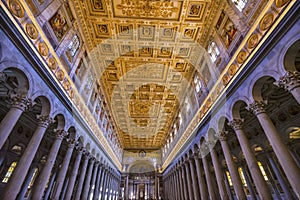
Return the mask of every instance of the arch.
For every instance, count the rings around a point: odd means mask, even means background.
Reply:
[[[29,80],[26,74],[21,70],[17,68],[10,67],[3,70],[3,73],[4,71],[6,77],[5,77],[7,85],[7,88],[8,86],[10,90],[14,91],[15,94],[18,94],[26,96],[29,92],[30,86]]]
[[[45,116],[50,115],[51,109],[51,104],[48,98],[44,96],[37,96],[34,100],[35,105],[33,107],[33,109],[32,109],[35,114],[41,115]]]
[[[194,146],[193,151],[194,153],[198,153],[199,149],[199,147],[197,143],[195,143]]]
[[[129,164],[128,171],[130,173],[140,173],[153,172],[155,171],[155,167],[152,162],[144,160],[140,161],[133,162],[130,166]]]
[[[264,86],[264,83],[271,80],[272,79],[274,79],[273,83],[276,80],[280,78],[280,77],[278,73],[277,74],[276,72],[277,76],[274,76],[274,74],[268,73],[263,73],[256,76],[252,81],[249,88],[252,88],[252,94],[248,94],[254,99],[252,100],[258,101],[262,101],[263,99],[262,94],[261,92]]]
[[[76,138],[76,130],[74,126],[72,126],[68,129],[69,137],[71,140],[75,140]]]
[[[206,156],[209,152],[209,148],[208,150],[206,142],[207,141],[205,137],[201,137],[200,139],[200,143],[199,154],[201,157],[202,158]]]
[[[91,148],[90,145],[91,147],[90,143],[87,143],[85,147],[87,151],[90,151]]]
[[[54,118],[56,122],[57,126],[56,129],[63,130],[65,129],[65,119],[63,115],[61,114],[57,114]]]
[[[234,102],[232,109],[232,115],[233,119],[240,119],[242,118],[240,114],[240,110],[243,105],[245,104],[247,106],[246,102],[242,100],[236,100],[238,101]]]
[[[84,137],[83,136],[79,136],[77,140],[78,144],[80,147],[84,147]]]
[[[212,128],[211,127],[208,131],[207,135],[207,139],[206,139],[210,144],[215,144],[218,139],[216,131]],[[214,147],[210,147],[212,146],[210,145],[209,144],[210,148],[212,148]],[[225,118],[224,121],[225,123]]]
[[[297,58],[299,61],[300,53],[300,41],[299,32],[298,35],[293,38],[284,46],[283,53],[279,55],[281,55],[278,63],[280,63],[285,71],[300,71],[300,64],[298,60],[298,66],[295,62]]]
[[[92,155],[95,156],[95,149],[93,148],[91,152]]]

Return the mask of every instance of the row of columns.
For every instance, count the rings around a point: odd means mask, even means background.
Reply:
[[[165,180],[165,189],[168,199],[193,199],[197,200],[210,198],[211,199],[219,199],[216,195],[211,173],[207,158],[207,157],[196,154],[192,157],[186,159],[174,170],[170,172]],[[273,150],[286,176],[288,181],[292,187],[298,199],[300,192],[300,172],[296,163],[272,122],[264,110],[265,105],[261,102],[256,102],[250,105],[250,109],[256,114],[267,137],[271,145],[275,147]],[[243,120],[239,119],[235,119],[229,123],[234,130],[243,152],[247,166],[248,167],[260,199],[272,199],[270,188],[265,180],[257,163],[257,160],[244,131],[242,127]],[[227,139],[228,132],[220,130],[219,137],[222,149],[230,175],[235,193],[238,199],[246,199],[246,197],[241,179],[228,144]],[[210,149],[210,154],[215,174],[220,197],[225,200],[229,199],[229,195],[226,186],[220,162],[215,149],[208,142],[201,145],[211,148]],[[284,190],[286,196],[291,196],[287,185],[281,180],[281,186]],[[282,176],[277,172],[278,179],[283,180]],[[205,180],[202,175],[204,170]],[[278,171],[278,167],[272,170]],[[200,159],[202,162],[203,166],[201,166]],[[274,163],[271,159],[270,163]]]
[[[217,198],[213,187],[212,178],[207,158],[197,154],[192,157],[186,159],[169,172],[164,179],[165,194],[168,199],[207,199],[209,195],[212,200]],[[262,101],[255,101],[246,108],[253,112],[257,118],[269,142],[273,148],[274,153],[278,160],[297,198],[300,199],[300,170],[281,137],[279,132],[266,112],[266,103]],[[232,127],[239,142],[252,178],[260,199],[272,199],[271,191],[260,170],[254,153],[243,129],[243,119],[234,119],[228,124]],[[227,138],[228,132],[220,130],[219,137],[222,149],[230,175],[235,193],[238,199],[246,199],[246,197],[238,170],[231,153],[230,148],[227,142]],[[286,72],[288,73],[273,84],[283,88],[291,93],[297,102],[300,104],[300,72]],[[229,194],[226,190],[226,183],[216,151],[212,145],[208,142],[202,145],[210,148],[210,153],[218,187],[221,199],[230,199]],[[287,197],[291,197],[288,187],[284,182],[282,176],[276,167],[272,158],[269,161]],[[256,198],[252,188],[249,188],[254,199]],[[205,180],[202,175],[204,168]],[[201,158],[203,166],[199,163]]]
[[[160,175],[157,173],[153,173],[153,174],[145,179],[136,179],[136,176],[133,176],[129,174],[123,174],[124,199],[139,199],[139,194],[140,190],[139,189],[139,185],[144,185],[144,197],[145,199],[147,195],[147,198],[152,199],[157,199],[161,196],[160,191],[161,184],[160,183]]]
[[[76,189],[76,199],[82,198],[87,199],[90,194],[94,194],[94,199],[98,199],[100,193],[112,196],[109,192],[113,190],[115,193],[114,199],[116,199],[117,192],[119,187],[120,177],[114,174],[111,169],[104,168],[96,159],[86,152],[77,148],[74,165],[70,164],[76,141],[68,139],[68,147],[59,171],[57,173],[53,173],[54,165],[58,155],[63,139],[69,134],[63,130],[54,130],[55,138],[48,155],[47,156],[47,160],[34,183],[33,190],[31,196],[32,199],[40,199],[50,194],[49,189],[51,187],[51,199],[59,199],[65,186],[64,183],[67,183],[67,188],[64,199],[71,199],[72,191]],[[32,176],[33,170],[32,166],[34,158],[36,154],[47,129],[54,120],[47,115],[41,115],[37,117],[38,125],[25,149],[12,174],[1,196],[1,199],[22,199]],[[0,124],[0,148],[2,148],[19,119],[22,113],[31,107],[33,103],[29,98],[19,95],[11,96],[12,105],[10,109],[3,119]],[[78,187],[74,188],[77,173],[81,162],[82,162],[78,183]],[[75,166],[72,170],[71,175],[66,182],[67,173],[70,166]],[[104,190],[108,189],[108,193]],[[97,185],[95,184],[97,180]]]

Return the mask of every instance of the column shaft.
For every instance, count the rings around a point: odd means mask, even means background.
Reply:
[[[180,200],[180,186],[178,174],[178,170],[176,167],[175,172],[175,176],[177,188],[176,186],[176,192],[177,200]]]
[[[92,178],[91,177],[91,182],[88,196],[90,197],[87,199],[92,199],[91,196],[92,195],[93,195],[92,197],[94,196],[95,190],[95,183],[99,167],[99,162],[96,162],[94,168]]]
[[[300,199],[300,170],[296,164],[290,153],[288,149],[281,138],[279,133],[271,120],[264,109],[265,105],[263,102],[255,102],[249,106],[248,109],[253,111],[256,116],[257,116],[258,120],[264,131],[266,136],[267,136],[268,140],[273,148],[273,150],[277,157],[290,183],[298,199]]]
[[[45,165],[40,175],[39,176],[34,188],[32,198],[35,199],[42,199],[46,185],[50,176],[52,168],[53,168],[56,158],[57,155],[64,136],[66,135],[66,132],[62,131],[60,131],[56,133],[56,138],[51,148],[48,157],[47,155],[47,160]]]
[[[257,199],[256,196],[256,192],[254,190],[252,182],[250,180],[249,174],[245,166],[242,166],[242,168],[245,178],[245,180],[247,184],[251,197],[251,199],[255,200]]]
[[[208,163],[206,156],[202,158],[203,165],[205,173],[206,181],[208,188],[209,195],[211,200],[215,200],[217,199],[215,194],[212,182],[210,169]]]
[[[236,135],[239,141],[240,145],[245,157],[245,159],[249,168],[251,174],[255,184],[258,192],[261,199],[272,199],[272,196],[269,189],[267,184],[264,179],[260,170],[258,166],[257,161],[254,154],[251,149],[251,147],[247,138],[243,130],[242,131],[242,126],[243,120],[235,119],[229,123],[232,126],[236,133]]]
[[[185,167],[187,178],[187,184],[189,196],[189,199],[192,200],[194,197],[193,190],[192,181],[191,177],[189,164],[187,160],[184,165]]]
[[[187,182],[185,174],[184,166],[183,164],[181,169],[182,173],[183,184],[184,188],[183,186],[184,190],[184,197],[185,199],[189,199],[188,195]]]
[[[191,171],[192,184],[194,193],[193,195],[195,200],[200,200],[199,186],[198,185],[197,178],[195,177],[196,173],[195,175],[195,170],[193,162],[193,161],[190,157],[189,161],[190,173]]]
[[[202,174],[202,168],[200,162],[200,161],[197,155],[195,156],[194,157],[196,166],[196,170],[198,179],[200,194],[202,200],[204,200],[208,199],[207,189],[206,186],[205,181]]]
[[[90,156],[86,155],[85,154],[84,159],[81,170],[80,175],[78,182],[77,188],[75,196],[75,199],[80,199],[80,198],[82,191],[83,184],[86,172],[88,162],[89,158],[89,157]]]
[[[75,145],[75,141],[69,141],[68,148],[62,164],[62,166],[59,172],[58,177],[56,181],[56,182],[53,194],[54,194],[52,198],[54,200],[59,200],[59,198],[64,182],[68,168],[73,151]]]
[[[19,95],[13,95],[15,96],[11,97],[13,104],[9,111],[8,112],[2,120],[0,124],[0,149],[2,149],[2,148],[13,129],[20,117],[23,112],[30,106],[31,106],[31,102],[29,99],[25,98],[23,98]]]
[[[95,191],[94,195],[93,200],[98,200],[99,196],[101,180],[103,172],[102,164],[99,164],[99,165],[98,169],[99,168],[96,182]]]
[[[229,200],[228,194],[227,194],[224,182],[222,170],[220,165],[216,151],[213,147],[210,152],[212,159],[213,164],[215,171],[217,182],[219,190],[219,193],[222,200]]]
[[[49,199],[50,194],[52,190],[53,185],[56,177],[57,177],[57,173],[55,172],[51,177],[49,183],[45,194],[43,199]]]
[[[283,190],[287,199],[293,199],[293,197],[291,193],[290,192],[289,188],[285,182],[285,181],[276,164],[274,160],[271,155],[267,157],[269,158],[268,159],[271,166],[281,186],[281,187]]]
[[[82,155],[82,149],[78,149],[80,150],[77,153],[77,155],[75,161],[74,166],[71,173],[69,182],[67,187],[67,191],[65,196],[64,199],[66,200],[70,200],[72,195],[75,183],[76,178],[77,176],[78,170],[80,163]]]
[[[93,157],[91,160],[90,158],[90,163],[89,165],[88,172],[85,178],[85,183],[82,195],[82,199],[88,199],[88,193],[91,186],[91,177],[94,165],[95,160],[94,159]]]
[[[31,180],[34,174],[35,168],[36,167],[32,167],[28,173],[28,174],[24,183],[23,184],[22,189],[18,195],[18,200],[23,200],[26,193]]]
[[[2,195],[2,199],[16,199],[17,195],[18,194],[20,190],[27,173],[34,158],[40,143],[48,126],[50,122],[53,122],[47,117],[40,117],[39,119],[38,117],[39,123],[39,124],[32,137],[16,167]]]
[[[221,144],[226,162],[229,170],[233,185],[234,189],[238,199],[243,200],[247,199],[243,189],[243,185],[236,166],[233,160],[231,152],[228,144],[225,138],[227,137],[224,134],[226,133],[222,132],[223,136],[220,138]]]

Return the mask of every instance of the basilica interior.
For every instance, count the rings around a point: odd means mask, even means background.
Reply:
[[[300,200],[300,1],[295,0],[66,0],[1,0],[0,12],[0,199],[7,200],[175,200],[272,200]]]

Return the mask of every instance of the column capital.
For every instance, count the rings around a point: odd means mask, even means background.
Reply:
[[[212,149],[213,149],[216,143],[216,141],[206,141],[205,143],[207,147],[207,148]]]
[[[221,142],[222,141],[227,141],[228,131],[219,131],[217,135]]]
[[[89,157],[90,157],[89,160],[94,163],[96,160],[94,156],[90,154]]]
[[[265,113],[266,112],[265,108],[267,104],[267,101],[254,101],[254,102],[247,106],[246,109],[252,112],[256,115],[258,115],[262,113]]]
[[[193,157],[195,156],[193,154],[192,156],[188,158],[188,161],[189,163],[193,163],[194,159]]]
[[[232,127],[235,131],[237,130],[241,130],[243,125],[244,119],[234,119],[227,124]]]
[[[74,139],[67,138],[69,139],[67,139],[68,147],[69,148],[74,148],[77,144],[78,142]]]
[[[83,159],[85,160],[89,160],[91,156],[89,152],[84,148],[83,153]]]
[[[75,146],[76,151],[77,149],[78,154],[80,154],[84,153],[85,149],[77,144]]]
[[[12,107],[19,109],[23,111],[25,111],[32,107],[34,104],[31,99],[30,99],[25,96],[18,94],[11,94],[9,98],[10,98],[11,103]]]
[[[194,160],[199,160],[199,151],[198,151],[194,153],[193,156]]]
[[[49,125],[50,124],[55,122],[53,118],[52,120],[51,116],[50,118],[49,115],[37,115],[38,125],[42,127],[47,128]]]
[[[277,81],[273,84],[275,85],[286,90],[290,92],[291,91],[295,88],[300,87],[300,72],[296,71],[287,71],[287,73]]]
[[[54,129],[54,132],[56,139],[61,140],[63,140],[64,137],[68,135],[68,132],[64,130]]]

